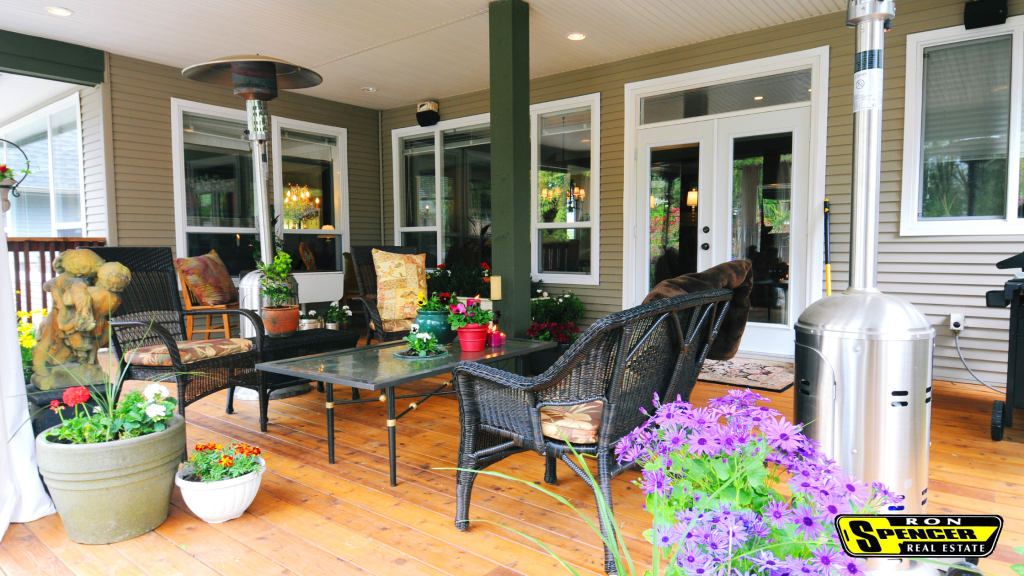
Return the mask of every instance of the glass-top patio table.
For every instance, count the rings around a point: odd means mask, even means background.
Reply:
[[[327,434],[329,463],[334,463],[334,406],[339,405],[380,401],[386,402],[391,486],[396,486],[396,424],[399,419],[424,401],[435,395],[453,394],[454,390],[443,390],[452,383],[447,382],[433,392],[395,396],[395,386],[450,372],[461,361],[472,361],[486,364],[515,358],[517,373],[523,374],[525,356],[532,352],[554,347],[554,342],[508,339],[505,345],[497,348],[487,348],[479,352],[462,352],[458,340],[449,347],[447,356],[425,359],[399,359],[393,354],[406,348],[406,342],[394,342],[277,361],[260,363],[255,366],[260,370],[324,383],[326,387]],[[333,384],[365,390],[382,391],[380,398],[358,399],[334,402]],[[395,399],[416,398],[406,410],[396,415]]]

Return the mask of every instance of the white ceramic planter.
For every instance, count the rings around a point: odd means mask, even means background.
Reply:
[[[191,466],[183,466],[175,475],[175,483],[179,488],[183,498],[191,511],[201,519],[208,523],[220,523],[240,517],[254,500],[260,486],[262,475],[266,469],[265,461],[259,457],[261,468],[257,471],[237,478],[213,482],[195,482],[184,480],[185,476],[191,474]]]

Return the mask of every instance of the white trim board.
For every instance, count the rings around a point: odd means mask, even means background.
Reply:
[[[829,47],[823,46],[802,51],[633,83],[625,84],[624,182],[623,207],[623,277],[622,304],[624,309],[633,306],[636,292],[636,263],[628,260],[628,256],[635,253],[637,244],[636,213],[637,132],[640,127],[640,104],[642,98],[689,89],[811,68],[812,73],[812,95],[809,103],[794,104],[740,111],[735,113],[703,116],[684,120],[644,125],[646,128],[803,106],[811,106],[810,152],[808,181],[810,206],[822,206],[825,198],[825,179],[828,107]],[[801,309],[822,297],[823,247],[820,242],[809,242],[806,254],[805,302],[801,303]],[[808,239],[822,237],[824,223],[819,210],[809,209],[805,228]]]

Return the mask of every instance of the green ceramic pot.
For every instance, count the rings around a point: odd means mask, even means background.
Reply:
[[[167,517],[176,472],[186,444],[185,421],[182,416],[175,414],[164,431],[131,439],[92,444],[61,444],[49,442],[46,438],[48,432],[41,433],[36,439],[38,466],[70,540],[82,544],[104,544],[118,542],[139,536],[158,527]]]
[[[451,328],[447,321],[449,315],[448,311],[431,311],[419,310],[416,318],[415,323],[419,325],[420,332],[425,332],[433,335],[440,345],[447,346],[454,342],[457,335]]]

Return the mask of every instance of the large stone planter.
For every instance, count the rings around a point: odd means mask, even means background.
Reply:
[[[134,538],[154,529],[164,522],[167,517],[176,470],[186,446],[185,423],[182,416],[175,414],[166,430],[133,439],[94,444],[58,444],[47,441],[48,430],[36,438],[38,465],[68,536],[74,542],[85,544],[106,544]]]

